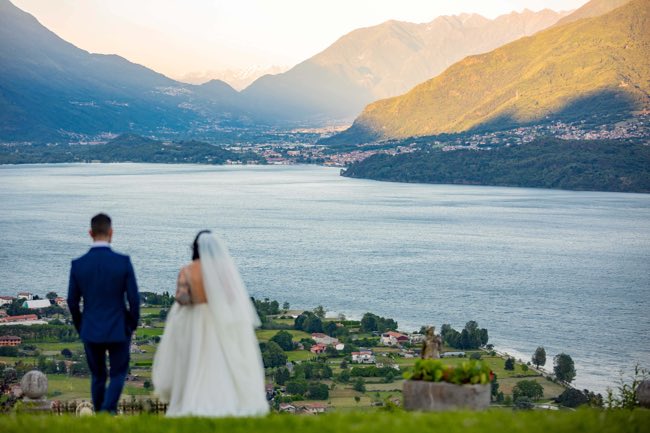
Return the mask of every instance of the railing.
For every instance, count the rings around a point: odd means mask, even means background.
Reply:
[[[133,399],[129,400],[121,400],[118,405],[118,412],[125,415],[148,414],[164,414],[167,410],[168,405],[156,399],[146,399],[142,400]],[[68,414],[79,414],[84,408],[92,409],[92,404],[88,402],[72,400],[73,401],[53,401],[51,407],[52,413],[57,415]]]

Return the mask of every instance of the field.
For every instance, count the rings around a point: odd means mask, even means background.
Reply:
[[[408,413],[400,411],[391,413],[364,413],[359,411],[311,416],[274,415],[258,418],[229,418],[221,419],[199,418],[185,418],[171,419],[155,416],[136,416],[110,417],[103,415],[94,417],[50,416],[32,416],[28,415],[0,416],[0,430],[4,433],[27,433],[36,432],[61,433],[120,433],[124,432],[139,433],[189,432],[198,433],[206,432],[243,433],[301,433],[308,432],[331,433],[372,433],[379,432],[402,433],[425,432],[466,433],[519,433],[578,433],[607,432],[612,433],[635,432],[647,432],[650,424],[650,410],[623,411],[619,410],[607,411],[584,410],[576,411],[522,411],[518,412],[494,409],[484,412]]]

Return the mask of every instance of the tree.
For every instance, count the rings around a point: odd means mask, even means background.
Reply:
[[[335,322],[331,322],[330,320],[324,327],[324,332],[328,335],[334,337],[336,334],[338,328]]]
[[[574,363],[570,355],[562,353],[554,356],[554,372],[557,379],[570,383],[576,376],[576,372]]]
[[[339,381],[345,383],[349,382],[350,378],[350,372],[346,369],[347,370],[343,370],[339,373],[338,380]]]
[[[269,341],[266,345],[262,353],[263,362],[265,368],[273,367],[277,367],[284,366],[287,361],[287,357],[283,350],[277,343],[273,341]]]
[[[534,408],[534,404],[531,399],[525,396],[522,396],[515,400],[514,401],[514,408],[518,410],[529,410]]]
[[[321,319],[324,319],[326,314],[326,311],[322,305],[318,305],[313,311],[316,316]]]
[[[46,299],[50,300],[51,301],[57,298],[58,296],[57,292],[51,291],[46,294]]]
[[[582,391],[572,388],[567,388],[554,400],[561,405],[566,407],[575,408],[581,405],[589,403],[589,399]]]
[[[305,311],[296,318],[294,322],[294,329],[301,330],[311,333],[319,332],[323,332],[323,328],[321,319],[313,313],[308,311]]]
[[[513,400],[517,401],[519,397],[525,396],[532,400],[536,401],[543,397],[543,389],[542,385],[537,382],[533,380],[523,380],[518,382],[513,388]]]
[[[277,368],[274,374],[274,378],[275,382],[279,385],[285,385],[285,384],[290,378],[290,373],[288,369],[284,367]]]
[[[515,367],[515,363],[514,358],[508,357],[505,362],[504,369],[507,370],[514,371]]]
[[[73,355],[72,351],[70,349],[66,348],[65,348],[61,351],[61,355],[65,357],[66,358],[71,358]]]
[[[285,312],[286,311],[290,309],[290,303],[286,301],[285,301],[282,306],[282,308]]]
[[[299,395],[303,395],[307,392],[308,386],[306,380],[295,380],[287,382],[286,387],[286,391],[288,394]]]
[[[362,377],[358,377],[355,381],[353,385],[353,389],[356,391],[364,393],[366,391],[365,382]]]
[[[329,398],[329,390],[327,385],[316,382],[313,382],[308,385],[307,393],[310,399],[317,400],[325,400]]]
[[[491,382],[491,395],[494,400],[498,400],[499,390],[500,384],[498,383],[497,376],[495,373]]]
[[[145,380],[143,384],[144,389],[148,389],[147,390],[151,388],[152,386],[151,381],[147,380]]]
[[[540,346],[535,351],[532,357],[532,363],[538,368],[545,365],[546,361],[546,352],[544,347]]]
[[[292,334],[285,330],[281,330],[273,336],[270,340],[278,344],[282,349],[286,351],[290,351],[294,349],[294,344],[292,338]]]

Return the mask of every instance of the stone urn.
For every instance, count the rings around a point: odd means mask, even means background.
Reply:
[[[458,385],[445,382],[432,382],[416,380],[405,380],[403,387],[404,408],[407,410],[422,411],[477,410],[483,410],[489,407],[491,394],[490,384],[479,385]]]
[[[644,380],[639,383],[636,392],[636,397],[638,401],[640,406],[647,408],[650,408],[650,380]]]

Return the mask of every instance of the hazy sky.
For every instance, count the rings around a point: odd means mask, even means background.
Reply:
[[[474,12],[492,18],[511,11],[550,9],[559,10],[576,9],[588,0],[230,0],[12,0],[15,5],[32,14],[43,24],[63,38],[79,47],[92,52],[117,54],[173,77],[178,77],[190,72],[275,65],[291,66],[321,51],[341,36],[357,28],[374,25],[390,19],[414,22],[428,22],[440,15]]]

